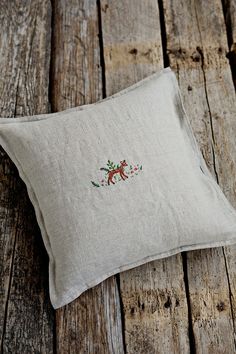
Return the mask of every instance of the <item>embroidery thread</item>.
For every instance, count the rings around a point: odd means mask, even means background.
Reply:
[[[105,173],[101,180],[98,182],[91,181],[92,185],[95,187],[100,187],[113,185],[120,181],[125,181],[127,178],[132,177],[139,174],[142,170],[142,165],[137,164],[135,165],[128,165],[128,163],[124,160],[120,161],[120,164],[114,164],[112,161],[108,160],[107,165],[107,167],[102,167],[101,166],[100,171],[104,171]]]

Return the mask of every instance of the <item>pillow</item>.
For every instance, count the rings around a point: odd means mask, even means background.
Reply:
[[[176,76],[169,66],[130,87],[108,98],[95,103],[56,113],[17,118],[0,118],[0,143],[17,167],[21,178],[26,184],[29,196],[35,209],[37,219],[49,257],[49,287],[51,303],[55,309],[69,303],[86,290],[98,284],[110,276],[153,260],[169,256],[182,251],[228,245],[236,242],[236,212],[219,187],[208,169],[197,144],[184,108]]]

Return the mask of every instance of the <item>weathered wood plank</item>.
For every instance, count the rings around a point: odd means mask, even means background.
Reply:
[[[96,0],[84,1],[71,0],[73,1],[60,0],[54,2],[53,44],[51,87],[51,97],[53,112],[79,105],[96,101],[102,98],[102,78],[99,43],[99,24]],[[100,353],[112,353],[116,354],[123,353],[123,344],[120,314],[120,301],[115,278],[113,277],[83,294],[79,298],[63,308],[56,311],[56,346],[58,353]]]
[[[220,0],[213,0],[206,2],[201,0],[180,2],[176,0],[163,0],[167,38],[167,49],[171,65],[177,73],[186,109],[199,144],[210,169],[231,202],[235,205],[236,199],[236,164],[235,160],[236,152],[235,139],[236,127],[234,119],[235,115],[235,94],[229,65],[225,55],[228,51],[226,33]],[[234,332],[232,317],[232,304],[235,294],[229,292],[235,290],[235,280],[233,286],[228,281],[228,277],[233,279],[235,275],[235,264],[232,264],[232,269],[225,265],[230,262],[230,258],[225,255],[225,251],[230,250],[232,260],[233,248],[217,248],[199,251],[188,252],[187,257],[189,291],[193,330],[197,353],[235,353]]]
[[[190,353],[188,334],[188,315],[182,265],[181,254],[164,260],[152,262],[120,275],[122,301],[125,318],[125,334],[127,353]]]
[[[9,158],[1,148],[0,157],[0,293],[0,309],[1,353],[53,353],[53,327],[54,313],[48,299],[48,259],[36,221],[33,208],[28,198],[26,188]],[[50,50],[50,33],[51,11],[50,2],[46,0],[40,2],[36,0],[28,1],[27,4],[16,1],[9,2],[2,0],[0,4],[1,9],[0,16],[1,29],[0,42],[0,69],[1,73],[0,82],[0,106],[1,116],[8,117],[48,112],[48,93]]]
[[[120,274],[120,287],[124,316],[124,325],[126,352],[131,354],[144,353],[189,353],[188,324],[188,313],[183,276],[183,268],[181,254],[163,260],[159,260]],[[162,48],[159,19],[158,4],[156,0],[141,1],[111,0],[110,1],[102,0],[101,5],[106,87],[107,96],[112,94],[147,76],[163,66]]]
[[[102,97],[102,77],[100,59],[99,39],[98,16],[98,12],[95,0],[83,1],[79,2],[75,0],[71,1],[63,0],[58,1],[53,1],[53,27],[52,56],[51,95],[52,110],[56,111],[94,102]]]
[[[118,2],[111,0],[112,1],[101,0],[102,27],[104,50],[106,89],[106,94],[110,95],[130,85],[154,72],[159,68],[163,68],[162,47],[159,18],[158,5],[156,1],[152,0],[145,2],[139,0],[135,2],[131,2],[123,0]]]

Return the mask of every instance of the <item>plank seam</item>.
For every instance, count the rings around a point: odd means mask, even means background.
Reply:
[[[119,297],[120,306],[120,310],[121,326],[122,333],[123,347],[124,354],[127,354],[127,347],[125,339],[125,321],[124,306],[121,294],[120,278],[120,274],[118,273],[119,274],[115,275]]]
[[[51,112],[53,108],[53,91],[52,93],[54,79],[53,70],[54,53],[53,42],[54,36],[55,20],[54,16],[55,4],[54,0],[50,0],[51,6],[51,36],[50,40],[51,44],[50,49],[50,54],[49,73],[48,94],[49,112]],[[52,344],[52,350],[54,354],[58,353],[57,352],[57,331],[56,316],[56,312],[57,311],[53,310],[54,317],[53,322],[53,332],[52,337],[53,335]]]
[[[192,319],[192,315],[190,297],[189,284],[188,280],[187,263],[187,254],[186,252],[182,252],[181,254],[182,258],[183,272],[184,277],[184,281],[186,297],[188,312],[188,328],[190,352],[191,354],[195,354],[196,352],[196,346],[194,334]]]
[[[105,66],[104,49],[103,36],[102,21],[101,2],[100,0],[97,0],[97,4],[98,22],[98,29],[99,33],[98,33],[100,52],[100,61],[102,77],[102,97],[105,98],[106,96],[106,85]]]
[[[159,13],[160,28],[161,38],[162,47],[163,61],[164,67],[166,67],[170,66],[170,62],[169,57],[167,51],[167,37],[166,30],[164,13],[163,0],[157,0],[158,3]]]
[[[228,43],[229,49],[233,43],[233,38],[232,23],[229,10],[230,8],[230,0],[223,0],[221,1],[223,13],[226,27],[226,31]]]
[[[226,55],[227,59],[228,58],[231,70],[232,76],[233,81],[236,89],[236,56],[235,52],[232,47],[233,47],[234,42],[233,33],[232,22],[230,14],[230,1],[232,0],[222,0],[221,2],[222,6],[222,10],[223,12],[226,30],[227,39],[229,52]]]
[[[50,54],[49,73],[49,79],[48,96],[49,108],[49,112],[54,112],[55,109],[54,104],[53,93],[54,73],[53,65],[54,59],[54,49],[53,45],[54,41],[54,36],[55,20],[54,16],[55,8],[55,2],[54,0],[50,0],[51,6],[51,43]]]

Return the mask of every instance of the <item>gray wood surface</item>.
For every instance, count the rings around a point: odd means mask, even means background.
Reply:
[[[0,322],[1,344],[0,353],[53,353],[53,337],[54,315],[48,296],[48,259],[36,221],[33,209],[28,197],[26,189],[11,161],[1,148],[0,155],[0,294]],[[49,76],[51,9],[50,2],[46,0],[40,1],[28,1],[27,7],[19,2],[1,1],[0,21],[1,25],[0,56],[0,102],[1,116],[8,117],[48,112],[48,90]]]
[[[198,142],[210,170],[232,204],[236,207],[236,123],[235,92],[233,81],[236,72],[235,49],[236,34],[235,1],[229,0],[190,1],[164,0],[51,0],[33,0],[26,2],[0,0],[0,21],[1,25],[0,44],[0,116],[9,117],[56,111],[96,101],[130,85],[169,64],[176,71],[185,107]],[[26,189],[11,161],[1,148],[0,153],[0,319],[1,353],[78,353],[84,354],[123,353],[132,354],[177,353],[228,354],[236,352],[235,340],[236,312],[236,246],[188,252],[150,263],[110,278],[82,295],[70,304],[56,311],[51,308],[48,293],[48,260],[37,224],[32,206],[27,196]]]

